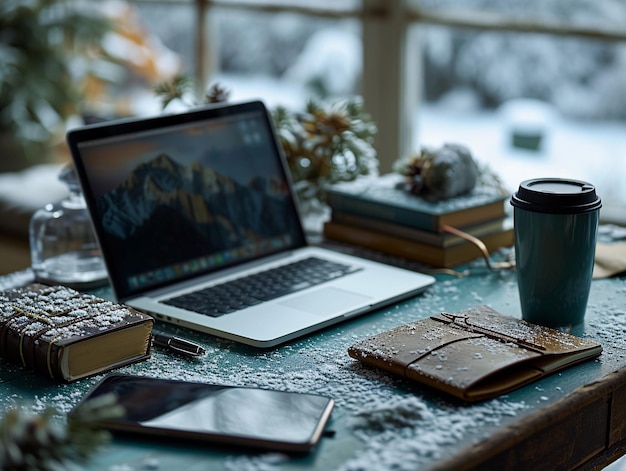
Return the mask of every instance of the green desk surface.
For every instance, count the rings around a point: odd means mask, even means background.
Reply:
[[[327,429],[335,432],[333,437],[324,437],[313,453],[293,458],[279,453],[254,452],[152,439],[116,439],[94,456],[87,469],[97,470],[302,470],[306,469],[325,470],[510,469],[571,469],[588,460],[614,459],[626,434],[626,401],[624,371],[626,364],[626,279],[594,280],[585,323],[574,328],[572,333],[602,342],[604,350],[601,356],[494,400],[468,405],[418,385],[363,366],[348,356],[347,349],[355,341],[393,327],[443,311],[454,312],[473,305],[486,304],[503,313],[519,317],[520,309],[514,272],[491,272],[477,267],[467,278],[439,277],[437,284],[424,294],[397,305],[333,327],[270,350],[259,350],[173,326],[158,326],[203,344],[208,354],[193,361],[156,350],[150,360],[117,371],[128,373],[214,383],[264,387],[328,395],[337,402]],[[49,405],[59,409],[61,419],[102,376],[67,385],[55,383],[5,363],[0,363],[1,410],[14,406],[39,410]],[[107,289],[95,293],[107,297]]]

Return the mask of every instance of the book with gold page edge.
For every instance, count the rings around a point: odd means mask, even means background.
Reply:
[[[465,243],[466,239],[446,231],[446,225],[442,226],[440,232],[429,231],[365,216],[339,211],[331,211],[331,221],[337,223],[361,228],[434,246],[445,248]],[[497,217],[497,218],[467,226],[457,228],[465,233],[479,238],[483,236],[506,231],[512,230],[513,221],[511,217]]]
[[[471,241],[466,239],[454,245],[447,247],[437,246],[389,234],[347,224],[342,224],[331,220],[326,222],[323,227],[323,234],[325,238],[374,250],[391,255],[397,256],[438,267],[452,267],[469,262],[482,256],[485,250],[491,252],[503,247],[511,247],[514,243],[514,231],[510,226],[498,231],[484,235]],[[447,230],[455,230],[449,226],[442,226]],[[462,231],[457,231],[456,234],[462,234]]]
[[[68,287],[34,284],[26,287],[0,291],[0,357],[58,381],[69,382],[147,359],[151,354],[151,335],[154,322],[152,317],[129,307],[111,302],[89,294],[82,293]]]
[[[598,356],[602,351],[602,346],[596,342],[501,314],[486,305],[467,309],[453,314],[442,313],[392,329],[352,345],[348,350],[349,355],[363,363],[415,381],[434,388],[468,402],[486,400],[512,391],[552,373]]]

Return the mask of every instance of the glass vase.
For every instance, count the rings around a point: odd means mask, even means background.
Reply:
[[[94,287],[106,284],[108,278],[98,242],[94,234],[84,198],[73,166],[65,166],[58,177],[68,186],[69,195],[59,202],[48,204],[34,213],[30,222],[30,247],[32,268],[37,281],[52,284],[61,284],[78,289]]]

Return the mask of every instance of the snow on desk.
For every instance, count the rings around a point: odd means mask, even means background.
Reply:
[[[275,453],[262,453],[119,437],[105,450],[95,456],[88,469],[186,469],[264,470],[303,469],[327,470],[506,469],[569,469],[589,461],[591,465],[607,463],[623,452],[626,433],[626,279],[594,280],[586,320],[571,333],[601,342],[605,350],[600,357],[544,379],[497,399],[469,405],[414,383],[361,365],[347,355],[347,347],[357,341],[387,329],[443,311],[454,312],[473,305],[486,304],[503,313],[519,317],[519,302],[514,272],[490,272],[477,269],[468,277],[456,279],[444,277],[424,295],[271,350],[259,350],[176,327],[162,327],[204,345],[207,355],[192,360],[157,351],[149,361],[119,370],[120,372],[215,383],[255,386],[328,395],[337,401],[328,428],[335,432],[333,437],[324,437],[315,451],[306,456],[291,457]],[[49,404],[66,413],[100,377],[69,385],[59,385],[25,372],[0,369],[0,381],[7,392],[0,397],[1,409],[15,404],[40,409]]]

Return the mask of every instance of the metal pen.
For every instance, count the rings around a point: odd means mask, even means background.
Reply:
[[[153,330],[152,337],[154,346],[160,347],[174,352],[192,356],[198,356],[205,353],[205,349],[201,346],[195,343],[177,336],[163,333]]]

